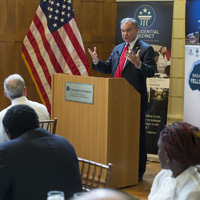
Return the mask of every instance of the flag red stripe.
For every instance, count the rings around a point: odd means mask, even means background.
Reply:
[[[24,44],[22,46],[22,51],[25,57],[27,62],[29,65],[30,70],[31,70],[34,77],[36,84],[37,82],[38,87],[40,90],[40,92],[44,100],[44,101],[46,104],[48,111],[50,111],[51,105],[48,97],[42,83],[40,78],[35,68],[31,58]]]
[[[43,25],[40,20],[38,16],[36,15],[34,19],[35,26],[36,26],[41,36],[43,42],[44,48],[45,46],[46,51],[48,54],[52,64],[54,68],[57,73],[63,73],[63,71],[55,56],[54,52],[53,52],[51,47],[45,36],[45,33]]]
[[[72,1],[67,1],[57,0],[68,8],[71,8],[65,11],[67,12],[62,12],[54,5],[49,1],[41,2],[37,10],[30,28],[24,41],[22,49],[27,66],[34,80],[38,90],[40,90],[40,95],[43,99],[46,104],[48,111],[51,112],[51,74],[55,72],[59,73],[63,73],[69,72],[75,75],[89,75],[89,63],[85,54],[83,45],[82,41],[76,22],[74,18],[68,17],[74,15],[73,10]],[[56,15],[60,12],[62,16]],[[54,32],[49,31],[53,30]]]
[[[89,75],[89,63],[86,56],[84,51],[83,51],[82,47],[74,34],[74,33],[69,23],[67,23],[64,27],[64,28],[72,43],[74,47],[75,48],[77,53],[82,61],[82,62],[85,66],[87,70],[87,71]]]
[[[31,31],[29,30],[27,34],[27,38],[28,38],[32,46],[34,51],[37,58],[37,60],[40,64],[41,67],[43,71],[47,81],[50,87],[51,85],[51,77],[49,73],[49,71],[45,62],[40,52],[40,50],[38,46],[37,42]]]
[[[65,45],[63,42],[63,41],[58,32],[59,31],[56,31],[52,33],[53,37],[54,37],[55,41],[56,42],[58,47],[59,47],[60,51],[62,54],[66,62],[72,73],[72,74],[76,75],[80,75],[80,73],[70,54]],[[66,26],[65,24],[64,26]]]

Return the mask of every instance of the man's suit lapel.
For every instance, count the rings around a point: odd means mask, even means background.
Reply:
[[[133,48],[134,53],[137,54],[137,52],[140,48],[141,50],[141,47],[140,40],[137,40]]]
[[[141,47],[140,40],[138,39],[135,44],[133,48],[132,49],[135,54],[137,54],[137,52],[140,48]],[[123,69],[124,70],[130,62],[131,61],[127,60]]]

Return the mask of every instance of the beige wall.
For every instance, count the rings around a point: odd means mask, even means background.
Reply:
[[[170,89],[169,98],[168,115],[168,119],[167,123],[171,123],[175,121],[180,121],[183,119],[183,115],[184,93],[184,85],[185,53],[185,4],[186,0],[175,0],[174,3],[173,19],[172,38],[172,54],[171,58],[172,60],[171,64],[170,79]]]

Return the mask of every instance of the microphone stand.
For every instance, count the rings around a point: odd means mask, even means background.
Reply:
[[[118,58],[118,64],[117,69],[118,67],[119,76],[120,78],[120,65],[119,64],[120,58],[121,54],[120,56],[118,49],[117,52],[116,51]]]

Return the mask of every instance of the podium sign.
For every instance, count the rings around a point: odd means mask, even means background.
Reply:
[[[80,102],[84,103],[93,104],[93,85],[91,84],[84,84],[80,83],[66,82],[65,85],[65,100],[69,101]]]

